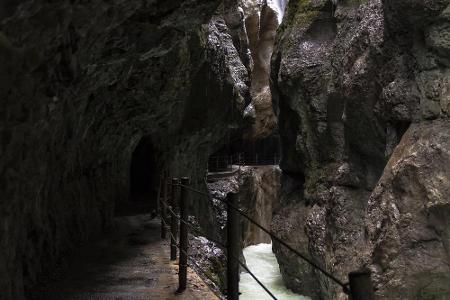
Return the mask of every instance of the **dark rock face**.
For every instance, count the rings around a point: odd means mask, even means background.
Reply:
[[[219,9],[220,1],[119,1],[112,3],[101,1],[33,1],[21,6],[20,11],[0,25],[0,56],[1,142],[0,263],[0,299],[23,299],[33,286],[49,273],[66,250],[74,248],[76,244],[96,235],[111,224],[115,204],[128,200],[130,168],[132,153],[143,136],[150,142],[156,158],[155,177],[163,170],[177,176],[190,176],[194,187],[202,184],[208,155],[221,146],[229,128],[240,126],[249,73],[242,63]],[[207,204],[197,204],[192,207],[194,214],[206,212]]]
[[[369,260],[373,271],[379,298],[400,299],[450,299],[450,293],[450,156],[450,121],[436,120],[434,121],[411,125],[392,155],[377,186],[370,197],[366,218],[369,242]]]
[[[279,206],[280,176],[282,171],[276,166],[260,166],[256,167],[244,167],[241,171],[241,176],[242,182],[239,191],[241,206],[247,215],[264,227],[269,228],[272,221],[273,213]],[[262,243],[271,243],[270,237],[257,227],[246,220],[242,219],[243,227],[242,225],[243,247]]]
[[[239,200],[239,208],[251,218],[266,228],[269,228],[272,220],[273,211],[278,210],[280,205],[279,200],[281,171],[278,166],[272,165],[266,165],[264,166],[242,166],[231,175],[220,178],[212,179],[208,186],[216,208],[215,212],[222,229],[226,229],[226,206],[223,202],[229,193],[237,193]],[[246,218],[241,218],[241,236],[242,248],[260,243],[270,243],[271,239],[268,235],[252,224]],[[225,238],[225,230],[221,232],[222,236],[221,238]]]
[[[367,234],[370,215],[366,215],[367,206],[376,185],[382,175],[388,159],[411,124],[419,124],[428,120],[449,118],[448,102],[449,72],[447,45],[449,18],[449,1],[339,1],[335,11],[330,1],[321,0],[317,1],[289,1],[286,17],[278,33],[278,40],[272,60],[272,92],[279,111],[278,118],[282,147],[281,169],[286,173],[282,178],[282,209],[278,212],[272,227],[274,231],[287,238],[293,246],[307,253],[317,262],[346,282],[347,273],[369,264],[376,254],[365,254],[371,241]],[[345,299],[341,289],[320,274],[311,270],[298,260],[295,266],[291,256],[274,244],[285,282],[293,290],[322,299]],[[414,277],[436,275],[432,272],[400,274],[400,266],[396,273],[380,271],[374,280],[386,288],[398,281],[406,288],[417,291]],[[436,287],[425,290],[427,299],[441,296],[444,290],[439,283],[448,280],[448,254],[441,250],[436,259],[447,263],[436,277]],[[405,299],[380,289],[377,294],[383,299]],[[413,177],[404,179],[406,185],[415,185]],[[443,189],[439,197],[443,200],[449,196]],[[376,207],[382,204],[374,200],[371,204]],[[420,231],[418,224],[410,225]],[[437,164],[442,158],[435,156]],[[429,175],[439,177],[439,172]]]
[[[258,137],[268,135],[275,125],[270,99],[275,99],[283,153],[281,194],[272,225],[274,231],[344,281],[348,272],[367,265],[372,269],[378,296],[384,299],[447,299],[449,278],[448,143],[450,60],[450,0],[359,0],[330,1],[326,0],[290,0],[286,18],[280,28],[272,62],[270,91],[267,65],[277,24],[275,12],[260,1],[179,0],[53,1],[38,0],[26,2],[10,0],[0,4],[0,138],[0,192],[0,299],[23,299],[52,269],[65,252],[110,226],[115,206],[129,200],[132,157],[140,141],[144,139],[153,158],[150,176],[156,183],[162,172],[175,176],[190,176],[193,187],[206,189],[203,179],[209,155],[222,148],[231,129],[241,129],[245,105],[254,102],[245,112],[254,122],[249,135]],[[338,287],[275,244],[274,248],[286,283],[292,289],[321,299],[344,299],[344,295]],[[217,219],[208,200],[192,198],[191,210],[204,229]],[[252,209],[263,198],[256,196],[251,199]],[[276,172],[267,178],[275,183],[280,173]],[[248,240],[260,240],[250,229]],[[250,185],[265,181],[251,180]],[[255,218],[261,211],[253,210]]]
[[[19,5],[23,2],[25,2],[25,0],[3,0],[0,4],[0,20],[4,20],[3,19],[12,15],[16,9],[18,5]]]
[[[214,233],[207,233],[217,241],[225,241],[227,238],[227,208],[224,202],[230,193],[236,193],[239,200],[238,206],[245,214],[266,228],[269,228],[272,221],[273,213],[279,206],[280,179],[281,171],[278,166],[270,165],[263,166],[239,166],[239,170],[235,165],[235,172],[224,175],[209,176],[207,185],[213,204],[213,211],[219,230]],[[207,242],[206,238],[201,236],[202,232],[197,232],[197,237],[193,239],[192,254],[197,260],[197,264],[203,267],[201,276],[207,281],[212,288],[226,294],[226,259],[224,256],[225,249],[219,250],[224,245],[216,245],[212,242]],[[271,243],[270,237],[246,219],[240,217],[241,244],[241,248],[260,243]],[[246,260],[241,252],[241,262]],[[205,274],[205,269],[208,274]]]

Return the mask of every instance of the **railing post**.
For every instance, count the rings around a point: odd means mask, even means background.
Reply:
[[[351,272],[349,274],[350,291],[349,300],[374,300],[375,298],[372,284],[371,279],[371,274],[369,270],[363,270],[359,271]]]
[[[167,187],[167,177],[164,177],[163,180],[163,197],[162,195],[163,201],[162,199],[163,202],[161,206],[161,237],[162,239],[166,239],[167,231],[166,225],[167,221],[167,192],[168,194]]]
[[[160,214],[161,216],[161,206],[160,201],[162,186],[162,175],[160,175],[159,178],[159,183],[157,195],[156,204],[156,212]]]
[[[230,193],[227,197],[227,300],[238,300],[239,296],[239,262],[238,262],[240,251],[240,241],[239,218],[238,212],[232,207],[238,207],[238,198],[237,194]]]
[[[188,219],[188,190],[184,186],[189,186],[189,178],[183,177],[181,180],[181,195],[179,204],[180,212],[180,238],[179,236],[180,244],[179,272],[179,287],[177,291],[179,293],[183,292],[186,288],[187,284],[187,265],[188,243],[188,229],[187,225]]]
[[[178,220],[176,215],[177,211],[178,191],[178,186],[179,180],[176,178],[172,178],[172,187],[171,204],[171,208],[173,213],[171,215],[171,232],[170,253],[170,260],[176,260],[177,258],[177,244],[178,224]]]

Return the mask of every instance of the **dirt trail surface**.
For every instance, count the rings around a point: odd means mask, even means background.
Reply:
[[[132,299],[203,299],[218,299],[192,269],[188,269],[188,289],[180,295],[175,294],[178,284],[178,263],[169,261],[169,251],[168,240],[160,240],[159,219],[151,220],[149,215],[137,215],[117,218],[116,229],[103,239],[84,247],[75,254],[63,276],[48,286],[45,291],[41,292],[37,299],[66,300],[109,299],[119,300]]]

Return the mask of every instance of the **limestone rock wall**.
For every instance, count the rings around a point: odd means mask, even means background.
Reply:
[[[370,196],[366,217],[369,244],[368,255],[369,260],[368,264],[372,270],[379,298],[400,299],[450,299],[450,182],[450,122],[446,120],[436,120],[411,125],[396,148],[390,159],[378,184]]]
[[[277,44],[272,59],[272,93],[278,108],[278,121],[282,147],[282,160],[280,165],[283,171],[281,201],[283,207],[276,215],[272,227],[274,231],[290,240],[292,245],[308,254],[317,262],[345,281],[348,272],[373,263],[379,267],[376,251],[368,250],[373,238],[368,235],[373,216],[370,211],[380,209],[381,203],[375,189],[384,171],[390,173],[387,161],[411,124],[424,124],[430,120],[449,120],[448,100],[449,72],[447,36],[449,1],[442,0],[424,1],[335,1],[337,5],[327,0],[289,1],[286,15],[278,32]],[[417,294],[405,298],[388,292],[395,282],[406,289],[417,291],[421,277],[433,276],[436,282],[435,288],[426,289],[424,299],[433,299],[445,292],[440,283],[448,280],[448,257],[444,250],[424,251],[431,255],[437,255],[436,260],[447,264],[435,272],[428,269],[416,269],[400,274],[400,266],[392,272],[381,267],[374,279],[380,299],[423,299]],[[320,274],[310,269],[301,262],[296,262],[279,245],[274,245],[285,281],[290,288],[318,299],[346,299],[341,289]],[[442,201],[449,197],[447,189],[440,185],[435,194]],[[419,173],[403,179],[404,185],[413,186]],[[411,252],[416,244],[407,242],[410,237],[405,236],[401,243]],[[441,132],[449,129],[431,122],[430,131]],[[429,177],[442,178],[442,171],[430,170]],[[390,231],[389,225],[382,223],[376,232]],[[411,222],[412,231],[421,231],[422,225]],[[434,150],[429,149],[421,154],[424,158],[432,154]],[[445,163],[440,156],[432,156],[436,163]],[[413,260],[403,264],[405,268],[414,265]],[[410,210],[415,204],[405,203],[405,209]],[[449,228],[439,220],[439,228]],[[445,243],[444,233],[437,243]]]
[[[270,227],[274,211],[278,210],[280,205],[279,200],[281,171],[278,166],[272,165],[264,166],[241,166],[232,174],[218,178],[211,178],[208,187],[215,204],[215,214],[222,230],[220,238],[226,238],[226,206],[223,202],[229,193],[237,193],[239,200],[239,208],[254,220],[266,228]],[[242,248],[260,243],[270,243],[271,239],[268,235],[242,217],[240,218],[241,226],[241,236]]]
[[[243,136],[248,140],[257,140],[262,139],[274,133],[277,127],[277,123],[272,104],[272,97],[269,86],[270,70],[270,61],[274,46],[276,31],[280,23],[285,5],[283,0],[278,4],[273,1],[253,0],[224,0],[225,13],[225,19],[232,32],[233,41],[239,51],[242,60],[249,72],[249,92],[246,96],[246,108],[245,112],[246,126]]]
[[[278,209],[279,203],[280,182],[281,170],[276,166],[269,166],[244,167],[241,174],[242,181],[239,190],[239,194],[241,205],[248,216],[266,228],[270,228],[274,211]],[[271,243],[271,238],[265,233],[257,227],[246,220],[242,219],[243,226],[242,227],[243,242],[242,246],[245,247],[261,243]]]
[[[137,1],[37,1],[26,2],[14,16],[0,24],[0,100],[1,172],[0,229],[0,299],[22,299],[30,294],[33,286],[43,281],[66,251],[74,250],[77,244],[97,235],[111,225],[115,203],[128,199],[131,154],[143,136],[153,143],[160,170],[166,170],[175,176],[190,176],[194,187],[202,184],[208,155],[223,144],[229,128],[240,127],[245,97],[248,92],[248,71],[242,62],[223,18],[223,7],[220,1]],[[207,212],[208,207],[192,204],[192,211],[196,214]]]

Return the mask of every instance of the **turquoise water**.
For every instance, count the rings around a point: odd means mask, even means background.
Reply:
[[[278,264],[275,256],[272,251],[272,245],[263,243],[244,248],[243,253],[248,267],[257,278],[280,300],[310,300],[310,298],[302,295],[296,294],[289,290],[284,286]],[[239,298],[241,300],[259,300],[272,299],[258,284],[248,273],[241,273],[240,282],[239,286],[241,294]]]

